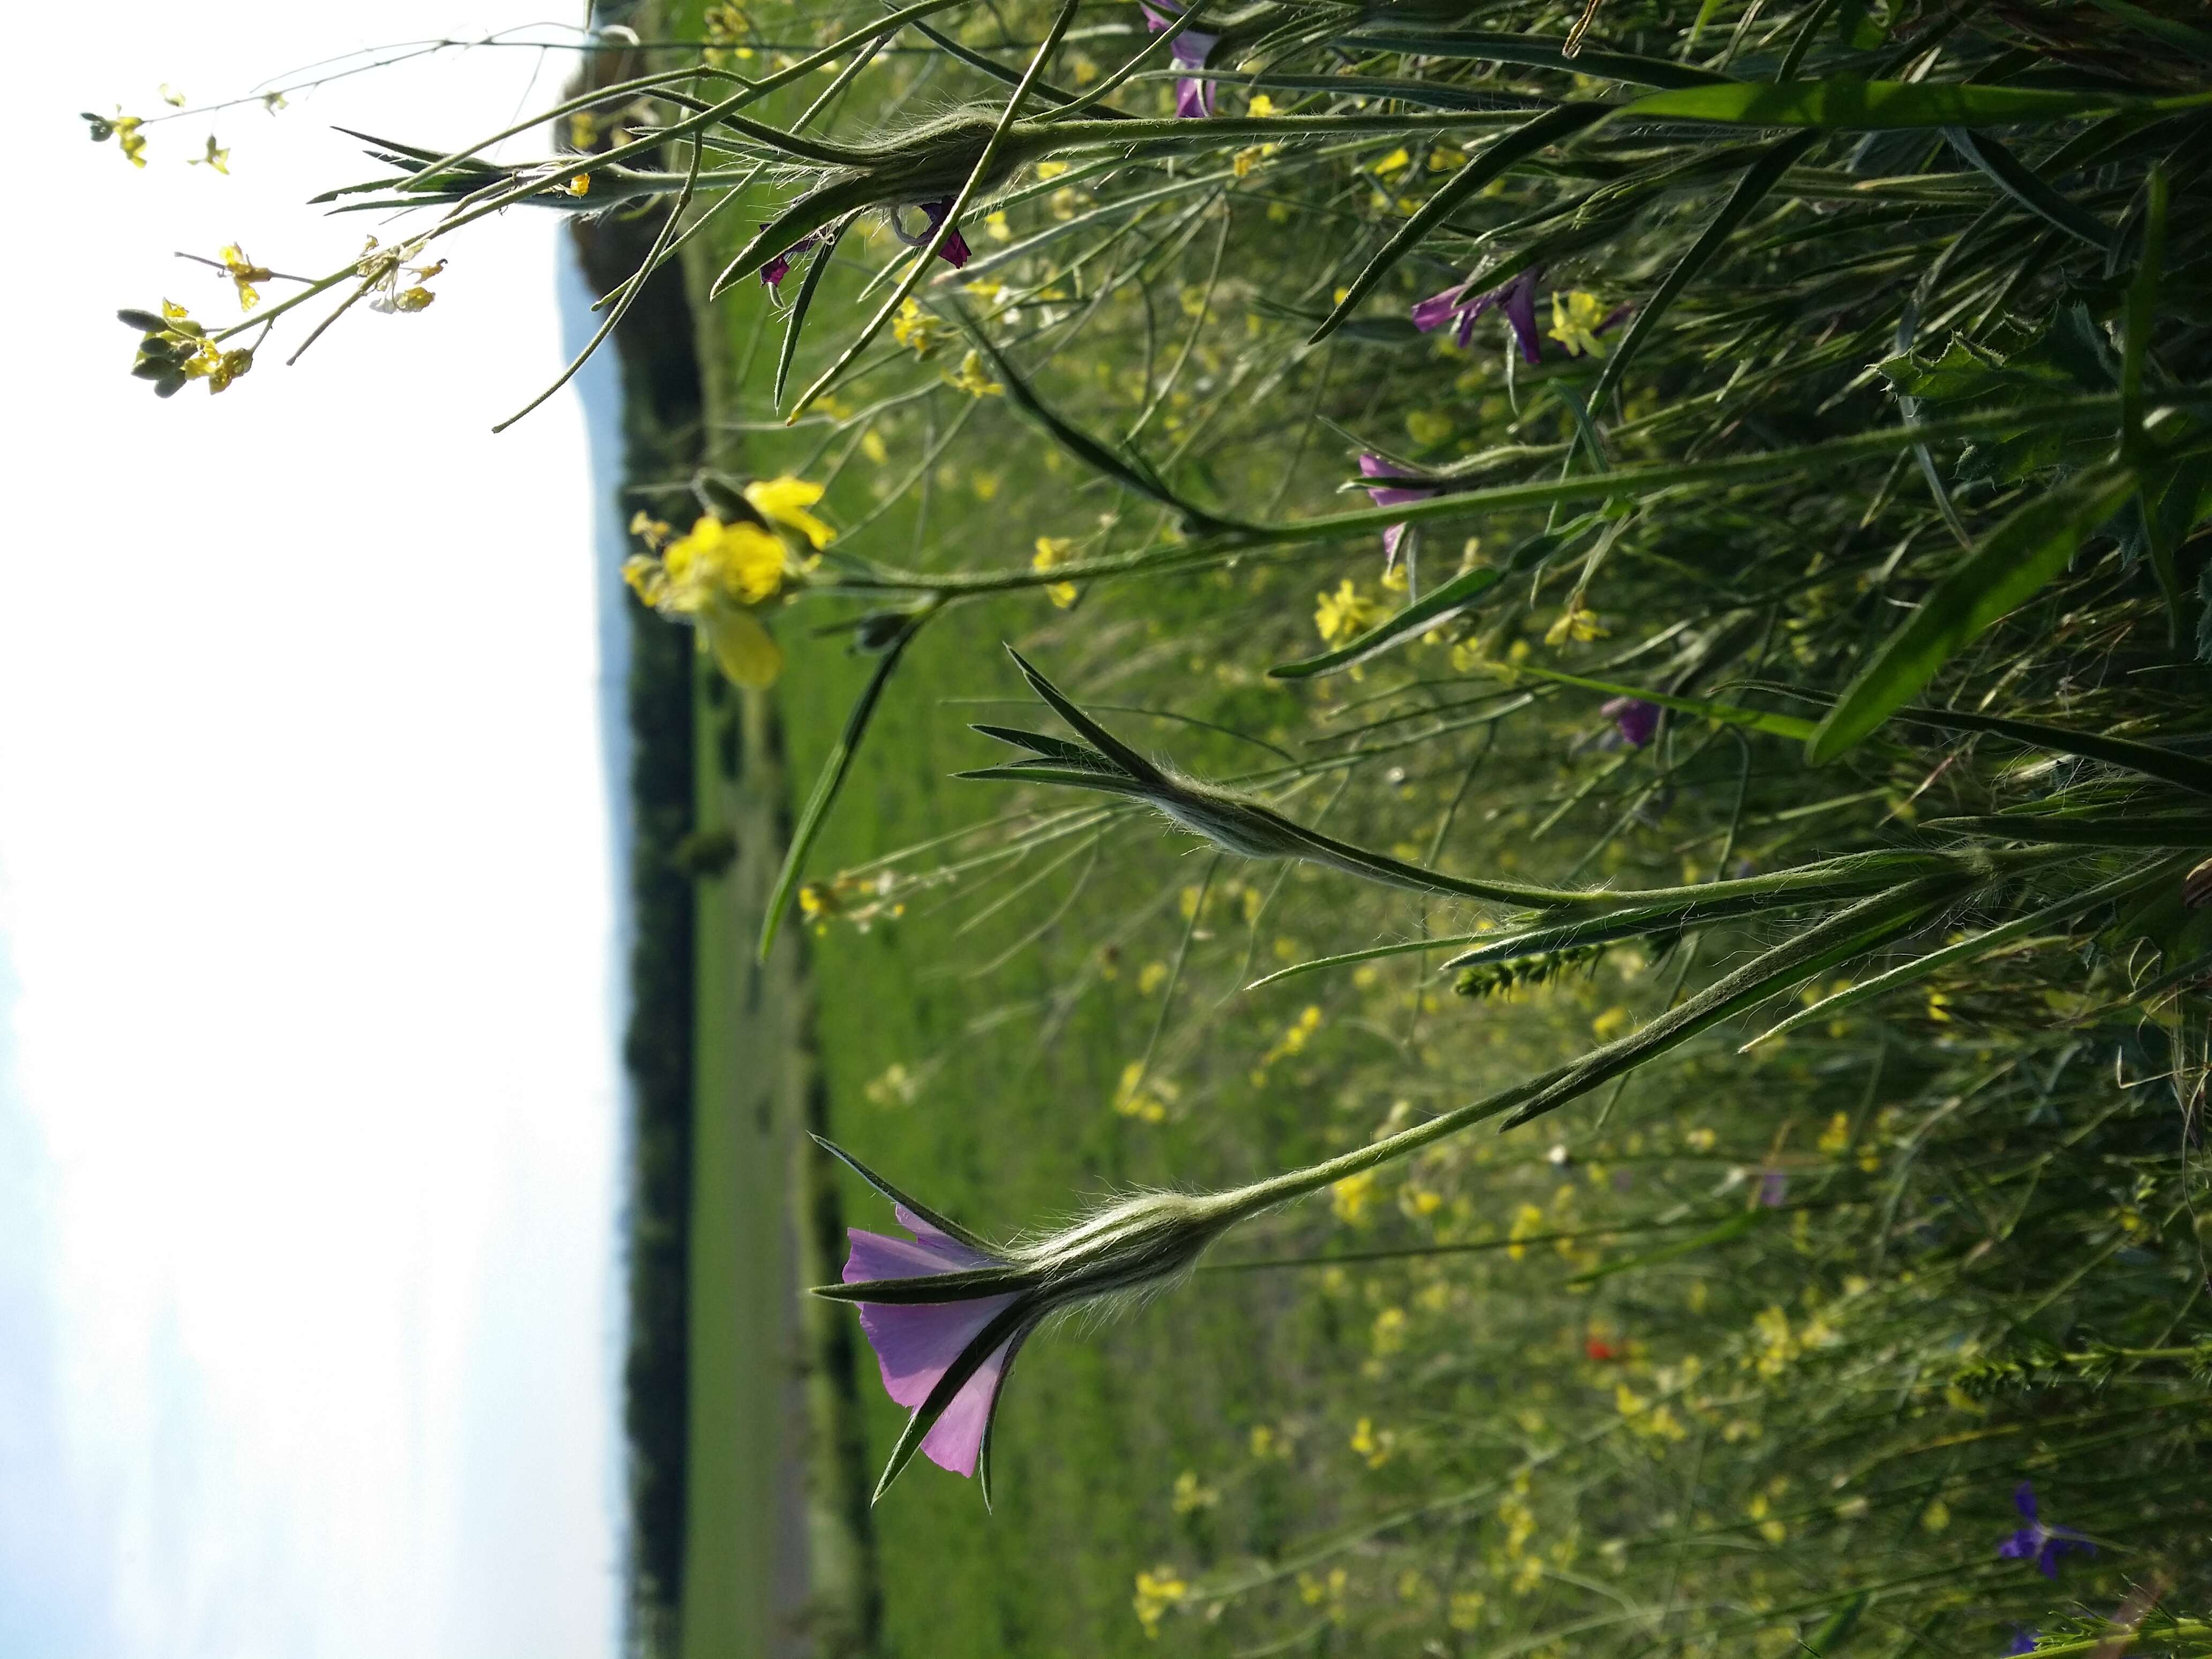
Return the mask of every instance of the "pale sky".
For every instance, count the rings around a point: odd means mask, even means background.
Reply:
[[[351,47],[514,25],[546,13],[481,0],[277,8],[118,0],[10,11],[15,96],[1,475],[10,532],[0,544],[0,1651],[15,1659],[600,1656],[616,1644],[621,1555],[618,1074],[611,1020],[616,967],[584,413],[567,395],[501,438],[488,431],[561,367],[559,222],[524,210],[458,238],[433,307],[414,317],[353,313],[291,370],[276,350],[220,398],[196,385],[165,404],[126,375],[134,338],[112,313],[173,297],[211,321],[237,314],[224,282],[172,256],[236,241],[276,270],[323,272],[386,226],[302,206],[317,190],[380,173],[333,123],[444,147],[507,122],[565,76],[568,58],[498,50],[384,72],[291,101],[152,127],[146,171],[87,141],[77,111],[157,112],[164,81],[203,101]],[[232,151],[228,179],[184,163],[212,131]]]

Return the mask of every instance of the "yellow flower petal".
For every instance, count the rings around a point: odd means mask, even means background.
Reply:
[[[781,672],[785,654],[753,612],[742,609],[726,609],[703,622],[702,632],[723,674],[741,687],[762,689],[773,684]]]
[[[744,486],[744,499],[767,520],[803,534],[813,548],[819,550],[834,538],[835,532],[830,526],[806,510],[823,497],[823,486],[787,476],[772,480],[754,482]]]

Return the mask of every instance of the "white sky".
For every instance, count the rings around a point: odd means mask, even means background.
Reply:
[[[544,17],[493,0],[271,7],[112,0],[10,9],[9,60],[16,65],[0,473],[9,533],[0,543],[0,1651],[15,1659],[606,1655],[617,1631],[621,1506],[617,1398],[618,1091],[610,1027],[611,910],[583,414],[566,396],[500,439],[487,431],[559,368],[556,219],[526,212],[463,234],[425,313],[349,316],[292,370],[276,350],[221,398],[196,386],[166,404],[125,375],[134,340],[112,313],[175,297],[210,320],[236,314],[224,283],[170,256],[237,241],[274,268],[320,273],[385,227],[301,206],[314,191],[380,173],[331,123],[443,146],[516,117],[534,70],[550,96],[568,65],[513,50],[449,58],[304,96],[274,118],[255,107],[154,127],[146,172],[86,140],[76,111],[157,112],[162,81],[205,100],[335,51]],[[230,178],[183,164],[212,129],[232,150]]]

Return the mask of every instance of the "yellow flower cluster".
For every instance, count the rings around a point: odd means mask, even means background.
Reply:
[[[1317,596],[1315,624],[1324,644],[1334,646],[1351,641],[1382,622],[1389,614],[1381,604],[1360,592],[1352,580],[1346,578],[1334,593],[1324,592]]]
[[[1031,568],[1041,573],[1048,572],[1067,560],[1073,544],[1066,538],[1040,537],[1036,539]],[[1067,609],[1074,604],[1079,592],[1077,586],[1068,581],[1048,584],[1043,591],[1053,605],[1060,609]]]
[[[1552,296],[1553,324],[1548,334],[1571,350],[1597,358],[1606,356],[1606,346],[1595,331],[1604,321],[1606,308],[1594,295],[1576,289],[1564,295],[1555,293]]]
[[[1150,1571],[1139,1571],[1135,1577],[1134,1610],[1147,1638],[1157,1638],[1159,1623],[1167,1612],[1182,1605],[1189,1596],[1189,1586],[1170,1566],[1163,1565]]]
[[[743,498],[758,519],[727,522],[709,514],[697,518],[690,532],[678,537],[671,526],[640,514],[629,527],[652,550],[628,559],[622,574],[641,600],[665,616],[688,622],[696,629],[702,650],[711,653],[724,675],[740,686],[759,688],[772,684],[781,672],[784,654],[761,620],[762,613],[781,601],[788,580],[806,568],[792,553],[779,529],[794,532],[814,550],[832,539],[831,529],[809,510],[823,495],[822,486],[788,477],[746,485]]]
[[[230,244],[222,249],[217,258],[226,275],[235,285],[242,311],[250,311],[259,301],[260,295],[255,283],[270,279],[272,271],[252,261],[238,244]]]

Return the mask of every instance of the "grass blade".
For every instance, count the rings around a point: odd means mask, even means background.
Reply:
[[[1964,646],[2037,592],[2066,567],[2084,539],[2122,507],[2137,485],[2134,469],[2109,465],[2079,476],[2015,511],[1984,538],[1978,550],[1938,584],[1911,618],[1885,642],[1820,723],[1808,744],[1808,758],[1815,764],[1826,763],[1847,751],[1904,706]]]
[[[1888,992],[1923,980],[1944,969],[1975,960],[2017,940],[2028,938],[2186,868],[2189,859],[2166,860],[2136,870],[2033,913],[1919,957],[1802,1008],[1739,1047],[1740,1054],[1816,1021],[1827,1018]]]
[[[847,777],[881,695],[905,652],[931,612],[918,612],[884,653],[851,711],[794,828],[790,845],[767,906],[757,950],[760,960],[765,961],[779,931],[781,920],[802,876],[806,859]]]
[[[1619,385],[1632,356],[1681,291],[1711,262],[1733,233],[1758,206],[1784,173],[1820,137],[1816,131],[1792,135],[1772,144],[1747,170],[1720,211],[1672,270],[1650,300],[1638,310],[1626,334],[1611,353],[1589,401],[1590,409],[1602,410],[1607,396]]]

